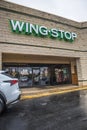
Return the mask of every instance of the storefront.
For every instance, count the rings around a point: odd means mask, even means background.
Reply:
[[[70,84],[71,82],[70,66],[71,65],[63,64],[56,64],[58,65],[54,64],[19,64],[21,65],[17,64],[13,64],[9,63],[11,64],[3,64],[3,69],[8,71],[10,75],[12,75],[14,77],[19,79],[19,84],[21,87],[25,87],[40,86],[55,85],[66,84]]]
[[[49,86],[60,85],[58,86],[69,84],[77,85],[82,86],[87,85],[87,49],[86,51],[87,45],[86,43],[87,39],[87,23],[80,23],[76,22],[60,17],[50,14],[33,9],[14,4],[8,2],[2,1],[0,1],[0,14],[1,18],[0,27],[1,34],[0,39],[0,69],[6,70],[10,74],[14,77],[18,78],[19,80],[19,86],[22,87],[40,87]]]

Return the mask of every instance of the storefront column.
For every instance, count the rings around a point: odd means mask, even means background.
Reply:
[[[77,73],[76,62],[77,61],[73,60],[71,62],[71,70],[72,82],[73,85],[77,85],[78,83]]]
[[[2,70],[2,53],[0,53],[0,70]]]
[[[77,66],[78,80],[79,86],[83,86],[87,85],[87,57],[82,57],[76,60]]]

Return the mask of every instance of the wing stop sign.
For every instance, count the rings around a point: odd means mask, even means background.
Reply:
[[[61,39],[62,41],[62,39],[67,41],[72,42],[77,38],[77,34],[73,32],[66,31],[54,28],[50,29],[49,29],[45,26],[35,25],[27,22],[23,22],[14,20],[10,20],[10,24],[13,32],[22,34],[31,35],[31,34],[39,37],[47,37],[55,39]]]

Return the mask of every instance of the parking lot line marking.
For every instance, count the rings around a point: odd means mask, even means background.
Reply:
[[[30,99],[42,97],[54,95],[67,93],[77,91],[83,90],[87,90],[87,87],[80,87],[76,88],[73,88],[65,90],[59,90],[55,92],[50,91],[52,92],[48,91],[50,92],[47,92],[40,94],[41,93],[37,94],[39,93],[35,94],[31,94],[33,95],[26,94],[21,96],[21,100],[28,99]]]

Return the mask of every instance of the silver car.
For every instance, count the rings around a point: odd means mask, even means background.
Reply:
[[[0,115],[4,110],[4,109],[8,107],[8,105],[13,104],[19,101],[21,93],[21,91],[19,89],[18,83],[18,79],[10,77],[7,73],[6,75],[6,72],[2,71],[0,71]]]

